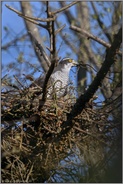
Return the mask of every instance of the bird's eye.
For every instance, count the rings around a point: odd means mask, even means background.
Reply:
[[[72,63],[74,61],[72,59],[68,59],[70,60],[68,61]]]

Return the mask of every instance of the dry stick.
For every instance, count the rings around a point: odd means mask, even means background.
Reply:
[[[32,164],[27,174],[25,182],[28,182],[30,177],[31,177],[31,175],[33,171],[34,164]]]
[[[88,39],[92,39],[99,43],[108,48],[109,48],[112,46],[108,43],[107,43],[103,40],[91,34],[85,30],[75,26],[72,26],[71,24],[70,29],[71,29],[75,31],[88,37]],[[118,51],[116,52],[120,55],[122,55],[122,52]]]
[[[73,120],[76,116],[80,114],[84,108],[87,102],[92,98],[94,94],[98,89],[109,70],[111,66],[115,61],[116,54],[117,54],[119,49],[122,42],[122,28],[120,28],[118,33],[115,35],[114,40],[111,46],[106,52],[106,56],[101,68],[97,74],[94,80],[89,87],[86,92],[79,97],[73,107],[71,111],[68,115],[67,117],[67,121],[64,122],[62,126],[63,128],[59,135],[52,141],[57,141],[61,139],[62,137],[68,133],[75,124],[75,120]]]

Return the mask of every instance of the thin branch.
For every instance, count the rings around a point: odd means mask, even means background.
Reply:
[[[107,48],[110,48],[111,46],[112,45],[108,43],[101,39],[96,36],[93,35],[85,30],[75,26],[73,26],[71,24],[70,29],[71,29],[75,31],[88,37],[88,39],[92,39],[101,44]],[[119,55],[122,55],[122,52],[118,51],[117,51]]]
[[[65,23],[64,25],[55,31],[55,35],[59,33],[66,25]]]
[[[42,24],[37,22],[38,21],[31,20],[33,19],[26,17],[28,16],[20,15],[19,16],[32,23],[44,28],[47,29],[47,25]]]
[[[60,8],[60,9],[50,13],[52,14],[56,14],[66,10],[67,9],[74,5],[78,3],[80,1],[76,1],[71,3],[70,4],[65,6],[66,7]]]
[[[72,13],[68,8],[64,13],[65,17],[66,15],[66,20],[67,20],[70,25],[71,23],[72,22],[76,22],[77,21],[75,17],[74,17]],[[66,6],[66,2],[64,1],[59,1],[60,6],[63,8]]]
[[[27,174],[26,180],[24,181],[28,182],[30,177],[31,177],[31,175],[33,171],[33,166],[34,168],[33,164],[32,164]]]
[[[26,18],[39,21],[44,22],[49,22],[55,20],[52,18],[45,19],[33,17],[25,15],[19,11],[15,9],[10,6],[9,6],[6,4],[5,6],[9,9],[16,13],[20,16]]]

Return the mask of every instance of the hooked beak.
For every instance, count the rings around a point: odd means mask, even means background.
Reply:
[[[74,60],[72,60],[73,67],[78,67],[80,65]]]

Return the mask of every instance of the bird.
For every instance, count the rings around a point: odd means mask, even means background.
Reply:
[[[47,98],[51,98],[55,95],[56,98],[64,97],[66,95],[68,87],[69,81],[69,75],[71,68],[75,66],[76,67],[78,65],[76,61],[73,59],[66,57],[67,58],[63,58],[54,69],[52,74],[51,74],[48,87],[47,92]],[[37,83],[41,88],[43,87],[44,77],[42,79],[42,77],[35,81],[36,85]]]

